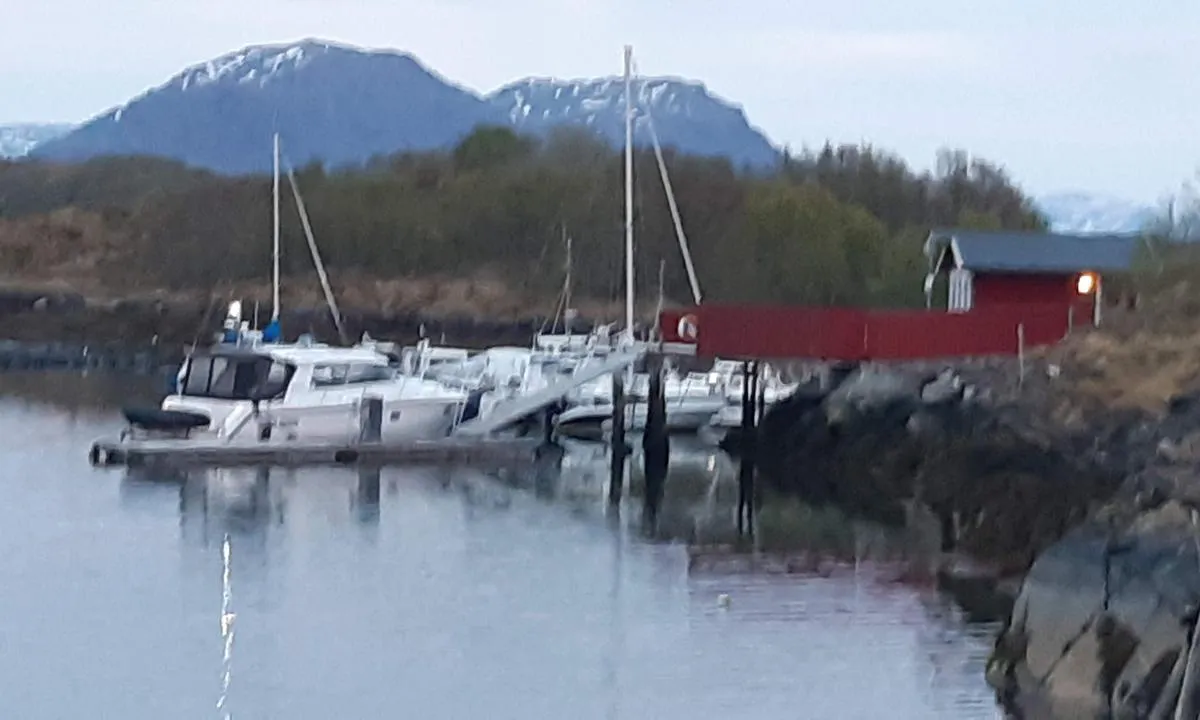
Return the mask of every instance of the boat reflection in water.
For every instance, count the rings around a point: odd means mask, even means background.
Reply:
[[[608,510],[605,457],[572,451],[532,473],[487,473],[461,468],[187,470],[168,474],[128,473],[121,487],[126,509],[157,508],[157,523],[177,497],[184,614],[178,621],[212,640],[203,659],[218,717],[377,717],[398,706],[432,717],[695,718],[717,713],[728,718],[840,717],[995,718],[994,701],[981,676],[989,635],[964,626],[957,611],[930,589],[894,583],[887,567],[870,561],[826,564],[812,569],[697,553],[695,546],[733,527],[736,473],[717,455],[695,454],[680,446],[654,532],[644,532],[639,473],[631,472],[621,513]],[[824,525],[814,536],[818,554],[845,548],[862,557],[887,554],[891,537],[814,512],[803,519]],[[146,611],[169,615],[179,610],[161,605]],[[880,687],[864,691],[864,676]]]

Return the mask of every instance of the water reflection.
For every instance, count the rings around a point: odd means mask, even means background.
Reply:
[[[705,551],[733,527],[736,493],[723,458],[677,447],[657,524],[645,528],[639,512],[606,514],[604,457],[576,447],[531,473],[488,473],[450,468],[195,470],[173,472],[97,472],[86,466],[84,447],[117,417],[100,415],[71,430],[54,411],[0,402],[0,430],[22,441],[1,451],[7,502],[0,505],[0,572],[9,580],[0,602],[0,692],[12,717],[88,717],[99,708],[115,718],[252,717],[607,718],[997,718],[981,674],[991,628],[967,626],[956,607],[931,588],[896,582],[895,564],[920,548],[920,538],[855,524],[828,512],[796,507],[816,551],[793,564],[765,553],[753,561]],[[638,472],[630,473],[627,511],[642,502]],[[764,517],[759,536],[783,523]]]

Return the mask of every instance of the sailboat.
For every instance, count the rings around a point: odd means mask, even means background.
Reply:
[[[690,373],[684,377],[669,371],[664,382],[667,430],[673,432],[695,432],[705,425],[725,404],[722,378],[714,378],[711,373]],[[623,345],[634,345],[634,215],[633,136],[634,124],[632,47],[626,45],[624,54],[625,116],[624,179],[625,193],[625,326],[619,342]],[[602,436],[604,426],[611,421],[613,410],[611,376],[606,376],[579,389],[571,398],[572,404],[556,419],[556,430],[562,435],[585,438]],[[656,157],[695,301],[700,302],[699,287],[659,143],[651,121],[649,125]],[[645,391],[648,387],[648,376],[633,375],[631,371],[626,383],[630,402],[626,406],[626,428],[636,431],[644,430],[648,409]]]

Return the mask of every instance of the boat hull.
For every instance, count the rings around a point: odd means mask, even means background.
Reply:
[[[611,424],[613,408],[607,404],[571,407],[558,416],[555,425],[556,431],[563,436],[590,439],[602,437]],[[669,433],[691,434],[706,426],[714,414],[720,407],[720,403],[699,401],[666,406],[666,428]],[[647,415],[647,404],[639,403],[627,406],[625,417],[627,430],[641,432],[645,430]]]
[[[262,404],[259,411],[263,421],[247,418],[244,427],[238,428],[238,416],[245,416],[250,408],[240,402],[226,403],[189,398],[168,398],[164,403],[164,410],[201,413],[213,418],[209,430],[191,433],[194,439],[212,439],[224,428],[227,437],[251,437],[259,434],[261,426],[268,426],[270,440],[295,441],[352,441],[359,437],[360,430],[360,405],[355,402],[332,404]],[[451,397],[384,399],[380,440],[386,442],[442,438],[450,434],[462,412],[463,400]]]

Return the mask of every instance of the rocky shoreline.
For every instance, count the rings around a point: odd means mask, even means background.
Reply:
[[[943,551],[965,554],[990,569],[992,590],[1008,579],[1019,581],[1020,590],[989,665],[988,678],[1009,711],[1018,717],[1098,717],[1133,718],[1174,716],[1149,714],[1153,707],[1200,706],[1200,653],[1187,653],[1200,604],[1199,489],[1194,488],[1195,469],[1200,462],[1200,394],[1176,394],[1159,413],[1087,402],[1076,390],[1091,371],[1080,363],[1064,365],[1065,352],[1053,351],[1026,361],[1024,371],[1011,359],[899,366],[860,366],[832,381],[814,382],[774,408],[764,419],[760,449],[761,479],[771,492],[794,496],[807,503],[832,505],[854,516],[896,525],[911,523],[918,512],[935,516]],[[947,583],[979,582],[985,596],[989,580],[946,573]]]

